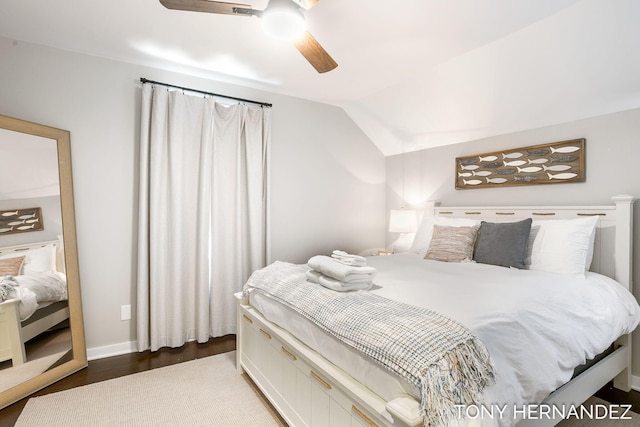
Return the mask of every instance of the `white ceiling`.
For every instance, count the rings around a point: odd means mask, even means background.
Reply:
[[[60,195],[57,144],[55,140],[0,128],[0,201],[17,199],[38,198]]]
[[[258,18],[167,10],[156,0],[62,0],[50,1],[24,0],[3,2],[0,18],[0,36],[118,60],[151,66],[341,106],[386,155],[466,141],[640,107],[640,0],[406,0],[399,2],[376,0],[321,0],[314,8],[306,12],[309,30],[339,64],[338,69],[318,75],[293,46],[267,38],[262,33]],[[245,1],[255,9],[264,9],[268,0]]]

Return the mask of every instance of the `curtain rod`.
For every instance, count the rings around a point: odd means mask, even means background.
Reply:
[[[246,102],[256,104],[261,106],[272,107],[272,104],[263,102],[246,99],[225,95],[209,92],[199,90],[185,87],[178,86],[166,83],[155,81],[149,80],[145,78],[140,78],[140,80],[143,84],[148,83],[167,87],[182,90],[198,93],[202,94],[230,99],[242,102]]]

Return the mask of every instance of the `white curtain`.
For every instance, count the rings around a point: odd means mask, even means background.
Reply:
[[[142,91],[139,196],[137,298],[137,342],[139,351],[164,347],[178,347],[189,341],[207,342],[208,338],[236,333],[236,309],[233,294],[240,291],[251,272],[266,265],[268,245],[267,202],[268,177],[267,172],[270,135],[270,109],[243,105],[223,106],[210,97],[204,98],[144,83]]]

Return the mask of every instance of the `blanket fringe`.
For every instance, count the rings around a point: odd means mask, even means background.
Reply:
[[[424,415],[424,426],[441,426],[448,425],[451,420],[460,414],[455,405],[467,405],[478,404],[483,390],[488,385],[494,381],[494,367],[492,363],[487,364],[491,359],[485,347],[474,338],[472,338],[457,346],[454,351],[450,351],[436,364],[424,369],[421,378],[421,410]]]

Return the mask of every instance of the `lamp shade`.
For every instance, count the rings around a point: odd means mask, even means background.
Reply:
[[[417,219],[415,210],[401,210],[390,210],[389,232],[402,233],[413,233],[417,231]]]

